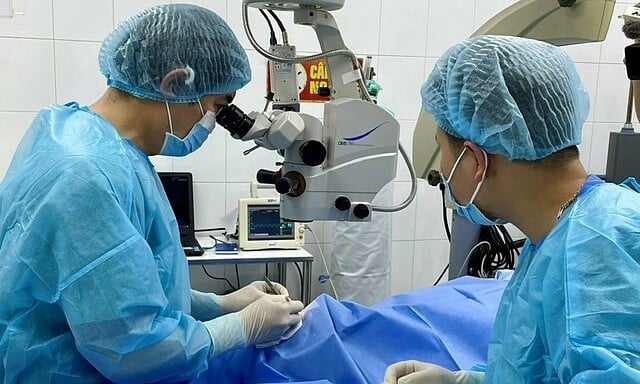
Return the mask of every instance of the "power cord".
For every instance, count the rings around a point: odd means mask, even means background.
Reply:
[[[234,287],[232,283],[225,277],[218,277],[214,276],[209,273],[204,265],[201,266],[205,274],[210,278],[214,280],[226,282],[231,288],[234,291],[240,288]]]
[[[430,170],[427,176],[427,181],[429,185],[434,186],[438,186],[441,192],[442,208],[442,214],[445,231],[449,244],[451,241],[451,235],[449,226],[448,221],[445,199],[445,191],[444,184],[442,181],[442,177],[439,171],[435,170]],[[438,278],[432,286],[436,286],[441,280],[449,268],[449,262],[442,271]]]
[[[210,238],[214,240],[214,246],[213,248],[215,249],[217,244],[220,243],[229,245],[233,245],[232,243],[221,240],[212,235],[209,235]],[[240,279],[239,274],[239,268],[237,263],[233,265],[235,266],[236,281],[238,289],[241,287]],[[224,280],[228,281],[225,277]]]
[[[219,227],[215,228],[208,228],[198,229],[194,229],[194,232],[210,232],[214,231],[225,230],[225,228],[223,227]]]
[[[525,244],[525,239],[513,240],[507,229],[502,225],[484,227],[481,229],[480,238],[485,242],[489,243],[489,246],[482,248],[474,247],[469,253],[468,258],[467,271],[469,275],[481,277],[493,277],[498,269],[514,269],[519,254],[519,249]]]
[[[269,40],[270,45],[277,45],[277,40],[273,26],[270,19],[269,18],[266,13],[263,9],[259,8],[259,10],[262,15],[265,19],[268,25],[270,32],[270,42]]]
[[[303,276],[302,271],[298,263],[296,262],[293,263],[298,271],[300,282],[300,289],[302,292],[303,280]]]
[[[334,294],[335,299],[339,301],[339,298],[337,292],[333,283],[332,278],[327,265],[325,257],[323,253],[322,248],[319,241],[317,237],[313,231],[309,226],[305,224],[304,226],[306,230],[308,230],[313,236],[315,240],[319,250],[325,269],[326,272],[329,277],[328,281],[329,281],[330,284]]]

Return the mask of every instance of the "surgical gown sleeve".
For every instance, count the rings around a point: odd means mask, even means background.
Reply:
[[[640,235],[638,211],[628,204],[637,204],[638,200],[627,202],[620,200],[615,204],[616,208],[596,216],[582,216],[577,208],[575,219],[566,222],[568,226],[564,248],[564,255],[560,254],[551,262],[543,284],[543,313],[551,361],[561,383],[591,384],[602,383],[640,383],[640,298]]]
[[[196,319],[200,321],[207,321],[222,315],[222,309],[220,305],[220,300],[216,294],[197,291],[198,290],[191,289],[191,315]]]
[[[48,288],[57,290],[57,301],[63,310],[79,351],[98,371],[111,381],[139,383],[187,380],[206,370],[212,344],[205,326],[186,313],[170,309],[160,279],[170,280],[171,276],[160,276],[157,263],[185,262],[177,258],[173,260],[156,260],[145,240],[130,218],[156,214],[144,211],[130,191],[131,185],[111,176],[112,165],[93,159],[83,159],[73,167],[67,167],[53,185],[40,187],[49,188],[37,214],[38,220],[49,223],[34,223],[35,228],[53,228],[41,234],[50,244],[55,260],[48,272],[51,276],[42,276],[42,282],[46,285],[56,278],[57,284]],[[138,210],[137,214],[131,214],[131,210]]]

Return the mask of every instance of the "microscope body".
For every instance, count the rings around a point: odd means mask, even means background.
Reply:
[[[295,52],[295,46],[271,46],[269,51],[262,49],[254,40],[248,24],[247,6],[262,8],[294,11],[294,23],[312,27],[316,32],[323,54],[318,55],[326,56],[327,69],[330,86],[325,90],[331,100],[325,103],[323,120],[298,111],[296,100],[289,95],[273,95],[274,109],[280,104],[285,105],[285,111],[255,112],[246,115],[238,108],[232,105],[221,108],[216,120],[236,138],[244,141],[253,140],[258,146],[279,151],[284,157],[280,170],[259,170],[257,182],[274,184],[281,195],[281,216],[285,219],[301,222],[317,220],[370,221],[374,208],[370,203],[380,189],[395,178],[399,140],[399,123],[390,113],[373,102],[368,96],[361,70],[353,53],[346,48],[334,18],[328,11],[341,8],[345,0],[299,0],[274,3],[258,0],[243,0],[243,21],[249,40],[261,54],[273,62],[293,64],[298,60],[287,55],[275,56],[273,52]],[[296,82],[295,72],[283,70],[291,67],[282,66],[281,70],[270,72],[272,88],[276,93],[285,84]]]
[[[323,125],[314,117],[302,114],[306,129],[289,148],[285,149],[281,175],[285,178],[292,178],[298,181],[289,191],[281,189],[281,214],[283,218],[299,221],[326,220],[349,221],[370,221],[371,201],[381,188],[395,177],[399,134],[399,124],[387,111],[370,102],[357,99],[341,98],[325,103]],[[313,165],[315,161],[312,148],[304,148],[315,140],[319,141],[326,147],[326,158],[321,164]]]

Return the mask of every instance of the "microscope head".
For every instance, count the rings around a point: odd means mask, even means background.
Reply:
[[[275,10],[286,11],[291,11],[304,8],[327,11],[332,11],[340,9],[344,6],[344,0],[303,0],[285,1],[287,0],[280,1],[258,0],[244,0],[244,4],[258,8]]]

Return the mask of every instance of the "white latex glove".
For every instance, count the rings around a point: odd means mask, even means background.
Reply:
[[[384,384],[482,384],[484,377],[484,373],[480,372],[460,371],[453,372],[434,364],[427,363],[413,360],[396,363],[388,367],[385,373]]]
[[[301,321],[301,316],[299,313],[304,307],[303,303],[299,301],[291,301],[287,296],[281,295],[266,295],[252,303],[238,313],[240,319],[244,327],[246,339],[249,344],[262,344],[279,341],[287,330],[296,325]]]
[[[273,283],[273,286],[276,292],[272,291],[266,282],[262,281],[255,281],[250,284],[241,288],[236,291],[226,295],[218,296],[220,303],[220,307],[223,314],[239,311],[246,307],[250,304],[266,295],[281,295],[288,296],[289,294],[285,287],[278,283]]]

